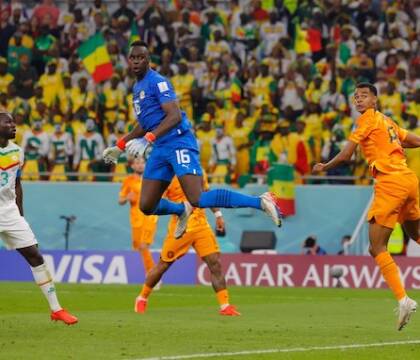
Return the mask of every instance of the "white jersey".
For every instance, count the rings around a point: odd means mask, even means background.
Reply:
[[[35,236],[30,227],[24,218],[20,213],[16,201],[16,180],[23,166],[24,160],[24,154],[22,149],[13,142],[9,141],[7,146],[0,149],[0,240],[3,240],[8,249],[16,249],[25,248],[38,244]]]
[[[0,148],[0,213],[10,210],[11,207],[17,207],[16,202],[16,194],[15,189],[16,179],[23,166],[24,158],[23,150],[13,142],[9,141],[7,146],[3,148]]]

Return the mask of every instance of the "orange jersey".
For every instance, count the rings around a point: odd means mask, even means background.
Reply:
[[[139,205],[141,193],[142,178],[138,174],[134,174],[125,178],[122,184],[121,190],[119,194],[120,197],[125,197],[129,194],[133,192],[135,200],[133,203],[130,203],[130,223],[132,227],[156,227],[158,216],[154,215],[147,216],[143,214],[140,210]]]
[[[187,232],[195,231],[204,227],[210,227],[207,221],[205,209],[195,208],[188,222],[187,228]],[[187,201],[186,197],[183,191],[180,183],[177,177],[174,177],[167,190],[166,189],[165,197],[169,200],[175,202],[182,202]],[[173,216],[170,221],[169,226],[169,234],[173,235],[176,225],[178,217],[177,216]],[[203,173],[203,190],[206,191],[210,188],[207,180],[207,176]]]
[[[405,155],[401,143],[407,137],[407,131],[400,128],[397,124],[380,112],[372,109],[369,109],[359,117],[356,122],[356,127],[349,136],[349,140],[359,144],[373,174],[377,171],[387,174],[395,173],[408,170]]]

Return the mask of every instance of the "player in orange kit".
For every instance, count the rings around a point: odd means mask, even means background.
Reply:
[[[220,257],[220,250],[215,236],[206,218],[205,209],[195,208],[191,216],[188,221],[186,233],[179,239],[175,239],[174,235],[177,222],[177,216],[172,216],[168,226],[168,233],[164,242],[159,263],[154,266],[147,275],[145,282],[141,291],[135,302],[135,312],[142,313],[146,312],[147,300],[153,289],[160,280],[163,275],[175,261],[184,255],[192,245],[197,254],[208,266],[211,276],[212,285],[217,297],[220,307],[219,315],[236,316],[240,315],[234,305],[229,304],[229,296],[224,276],[222,272]],[[179,202],[186,201],[186,197],[179,182],[177,177],[174,177],[166,192],[166,196],[170,201]],[[224,232],[225,228],[221,211],[218,209],[212,209],[216,217],[216,230]],[[207,180],[203,175],[203,190],[207,191],[209,188]]]
[[[401,128],[394,122],[376,109],[377,99],[377,89],[371,83],[361,83],[356,86],[354,101],[357,110],[362,115],[356,120],[356,125],[350,136],[347,144],[342,151],[326,164],[320,163],[316,164],[313,169],[314,173],[328,170],[350,159],[357,146],[360,145],[363,153],[367,160],[372,174],[375,179],[374,189],[375,193],[372,205],[368,213],[369,229],[370,253],[375,260],[387,284],[399,302],[397,327],[400,331],[408,322],[412,314],[416,311],[417,303],[408,297],[400,277],[398,268],[393,259],[387,250],[388,241],[395,225],[399,221],[410,237],[420,243],[420,235],[419,182],[414,172],[408,168],[403,148],[411,148],[420,147],[420,137]]]
[[[139,206],[143,170],[144,172],[145,162],[143,158],[137,158],[132,160],[131,167],[134,171],[134,174],[130,175],[123,181],[121,190],[119,194],[119,204],[123,205],[129,202],[130,204],[130,222],[132,229],[132,248],[140,253],[144,266],[146,275],[153,267],[155,265],[149,247],[153,242],[157,226],[158,216],[154,215],[147,216],[142,213]]]

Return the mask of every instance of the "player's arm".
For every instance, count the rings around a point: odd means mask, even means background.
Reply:
[[[20,174],[18,173],[15,184],[16,202],[17,205],[21,216],[25,215],[24,214],[23,211],[23,191],[20,178]]]
[[[402,142],[401,141],[401,145],[405,148],[416,148],[420,147],[420,136],[417,135],[411,132],[408,132],[406,136]]]
[[[342,163],[350,160],[358,144],[350,140],[349,140],[343,149],[332,159],[329,162],[325,163],[318,163],[314,165],[313,169],[313,173],[318,173],[323,171],[327,171],[331,169],[336,167]]]
[[[137,124],[128,134],[123,137],[125,143],[136,138],[140,138],[144,136],[146,133],[143,129],[140,124]]]

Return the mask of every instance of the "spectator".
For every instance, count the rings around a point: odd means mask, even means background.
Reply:
[[[302,254],[309,255],[325,255],[327,254],[325,250],[320,246],[317,243],[317,237],[312,235],[306,238],[302,245]]]
[[[350,235],[344,235],[341,240],[340,246],[341,244],[341,248],[337,253],[337,255],[348,255],[348,246],[350,245],[351,237]]]
[[[97,132],[95,123],[93,119],[86,119],[86,131],[82,134],[78,135],[76,140],[74,157],[73,162],[74,170],[84,174],[79,176],[79,180],[89,181],[93,180],[93,173],[98,171],[100,162],[102,161],[102,153],[104,149],[104,141],[102,135]]]
[[[24,99],[28,99],[33,95],[34,85],[38,78],[38,75],[36,69],[30,65],[30,60],[28,54],[22,54],[19,59],[20,61],[20,66],[15,75],[15,82],[17,86],[17,95]]]
[[[119,0],[120,7],[112,14],[113,19],[117,19],[123,16],[127,17],[128,19],[129,24],[131,24],[133,20],[136,16],[135,12],[130,8],[127,5],[128,1],[126,0]]]
[[[52,29],[56,28],[60,14],[59,8],[54,4],[54,0],[42,0],[41,4],[36,6],[33,12],[32,17],[37,19],[38,23],[42,25],[48,25]]]
[[[14,80],[14,76],[10,73],[8,71],[8,63],[6,59],[2,57],[0,57],[0,92],[5,93],[7,90],[8,85]]]
[[[227,180],[230,181],[230,178],[235,169],[236,163],[236,150],[231,137],[224,134],[223,127],[216,127],[216,138],[212,140],[212,153],[209,164],[213,182],[223,183]]]

